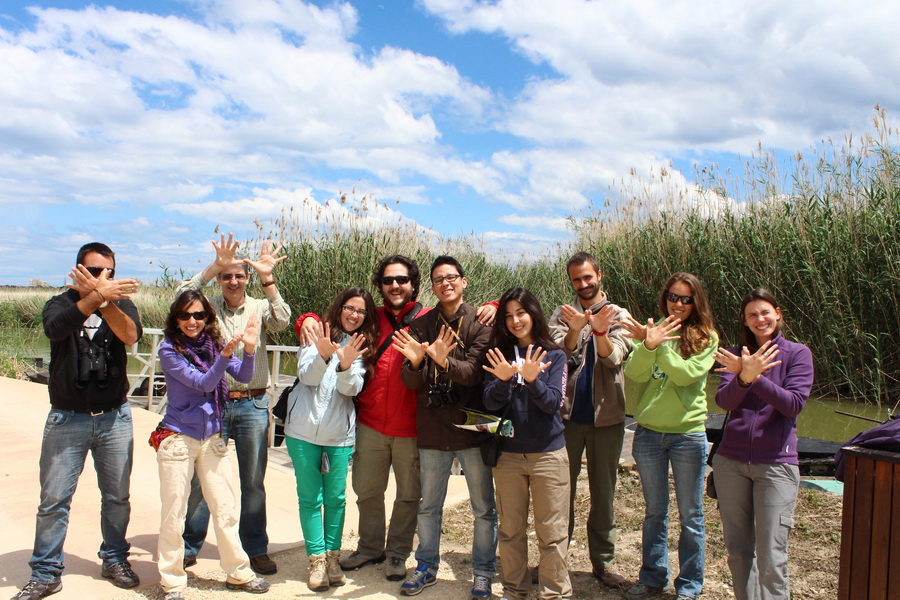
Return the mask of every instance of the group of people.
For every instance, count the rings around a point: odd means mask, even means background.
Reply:
[[[708,454],[705,430],[707,373],[719,362],[718,405],[729,411],[721,444],[712,461],[735,595],[739,599],[789,599],[787,544],[799,482],[795,424],[814,380],[809,348],[783,338],[780,306],[766,290],[752,290],[740,308],[743,337],[735,347],[721,349],[702,282],[689,273],[672,274],[660,293],[659,318],[640,323],[601,290],[602,272],[593,256],[579,251],[565,265],[576,298],[546,318],[534,293],[519,286],[507,290],[498,301],[475,308],[463,299],[468,282],[462,265],[452,256],[437,256],[427,276],[437,303],[432,309],[417,302],[422,275],[416,262],[402,255],[387,256],[375,267],[371,283],[384,300],[380,307],[362,286],[341,290],[322,317],[308,312],[295,321],[300,343],[297,380],[287,398],[284,439],[296,473],[299,515],[309,563],[308,587],[319,592],[345,583],[344,572],[383,562],[386,579],[400,582],[399,593],[412,597],[438,582],[443,507],[454,459],[464,472],[472,511],[472,598],[490,598],[499,552],[504,599],[525,599],[532,587],[526,531],[530,504],[539,549],[537,583],[541,598],[572,597],[567,557],[574,526],[575,483],[586,461],[591,504],[586,529],[593,576],[633,600],[654,597],[669,585],[667,546],[670,467],[680,518],[679,572],[673,581],[678,600],[698,598],[703,588],[705,530],[702,499]],[[265,333],[288,327],[291,311],[278,293],[273,270],[284,258],[266,242],[257,261],[239,256],[234,238],[222,236],[212,265],[182,285],[170,310],[159,355],[168,388],[168,410],[149,442],[157,449],[162,507],[158,564],[166,600],[181,600],[211,515],[228,588],[255,593],[267,592],[269,584],[259,576],[277,572],[267,550],[264,478],[269,407]],[[41,495],[31,579],[14,599],[35,600],[61,590],[62,548],[74,483],[91,449],[102,493],[102,574],[124,589],[140,584],[127,560],[128,484],[133,446],[125,374],[125,347],[141,337],[140,319],[129,298],[138,282],[114,277],[115,257],[108,247],[94,242],[80,250],[69,291],[48,301],[43,324],[51,343],[51,405],[41,452]],[[635,584],[614,569],[616,530],[614,494],[625,429],[626,379],[631,380],[636,426],[633,449],[646,506],[642,540],[642,565]],[[357,549],[341,556],[348,470],[359,508]],[[500,455],[487,451],[498,439],[464,427],[470,413],[490,413],[501,420]],[[227,447],[235,444],[242,499],[237,507]],[[257,272],[267,299],[251,299],[245,291],[251,267]],[[388,520],[384,495],[393,470],[397,494]],[[222,294],[208,299],[200,290],[215,277]],[[417,533],[414,570],[406,565]],[[102,373],[90,356],[106,356]]]

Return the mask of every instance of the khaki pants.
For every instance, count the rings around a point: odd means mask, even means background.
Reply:
[[[505,598],[525,599],[531,587],[531,578],[528,567],[527,546],[527,528],[529,496],[532,502],[539,553],[539,597],[543,599],[572,597],[572,590],[567,565],[568,533],[568,509],[570,481],[568,458],[565,447],[549,452],[518,454],[504,452],[493,470],[499,519],[499,553],[502,566],[502,578]]]
[[[359,517],[359,537],[357,549],[364,557],[375,558],[385,552],[389,557],[394,556],[405,561],[411,552],[417,521],[417,514],[421,497],[419,454],[417,447],[417,438],[395,437],[387,436],[358,422],[355,447],[352,459],[352,486],[357,498]],[[396,485],[396,494],[385,544],[386,521],[384,499],[391,469],[393,467]]]
[[[238,515],[232,478],[232,469],[224,440],[217,434],[201,442],[183,434],[175,434],[165,439],[160,446],[157,457],[160,480],[161,513],[158,568],[164,592],[183,591],[187,585],[187,577],[183,567],[184,545],[182,538],[191,480],[196,469],[204,496],[208,504],[214,525],[221,566],[226,574],[228,582],[241,584],[252,580],[255,576],[249,565],[249,558],[242,548],[238,535]]]

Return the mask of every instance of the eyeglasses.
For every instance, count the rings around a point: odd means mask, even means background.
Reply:
[[[195,321],[205,321],[208,316],[208,312],[203,310],[199,311],[191,312],[184,311],[176,313],[177,320],[182,321],[188,321],[193,317]]]
[[[225,274],[220,274],[221,280],[227,282],[233,279],[239,282],[247,279],[247,275],[243,273],[231,274],[233,273],[227,273]]]
[[[114,268],[96,267],[85,267],[88,272],[95,278],[99,278],[102,274],[104,270],[108,270],[108,276],[110,279],[114,278],[115,270]]]
[[[459,279],[462,276],[458,274],[448,274],[450,275],[432,277],[431,281],[433,285],[441,285],[445,281],[453,283]]]
[[[343,311],[349,314],[355,314],[361,317],[365,317],[367,315],[367,311],[364,309],[358,309],[352,306],[348,305],[343,305],[342,308]]]
[[[381,278],[381,284],[385,286],[389,286],[396,282],[399,285],[404,285],[410,282],[410,276],[385,276]]]
[[[694,296],[690,295],[687,296],[674,294],[674,293],[667,291],[665,294],[666,299],[673,304],[679,301],[684,305],[690,305],[694,303]]]

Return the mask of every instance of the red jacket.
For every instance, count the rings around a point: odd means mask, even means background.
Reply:
[[[390,345],[375,364],[374,373],[368,380],[363,390],[358,397],[357,421],[387,436],[413,438],[417,437],[416,417],[417,411],[417,391],[408,388],[401,382],[401,368],[405,357]],[[378,347],[394,332],[387,315],[387,308],[380,306],[376,308],[379,333]],[[416,302],[409,302],[396,317],[398,321],[415,306]],[[295,329],[298,333],[303,319],[309,316],[319,319],[311,314],[305,314],[298,319]],[[423,307],[418,314],[417,319],[431,311],[432,307]],[[377,351],[377,347],[370,351]]]

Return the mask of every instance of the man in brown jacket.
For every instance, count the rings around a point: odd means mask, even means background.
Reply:
[[[600,287],[602,273],[595,258],[588,253],[578,252],[567,263],[567,273],[577,297],[572,303],[558,307],[551,317],[549,325],[555,342],[561,346],[569,358],[568,380],[562,413],[572,481],[570,508],[569,538],[574,530],[574,502],[577,479],[581,469],[583,455],[586,450],[591,506],[587,524],[587,538],[594,576],[610,587],[621,588],[626,582],[625,578],[609,568],[614,557],[616,530],[614,512],[614,497],[618,463],[624,440],[625,398],[622,368],[632,346],[620,324],[629,315],[627,311],[609,302]]]
[[[477,322],[476,309],[463,301],[463,293],[468,284],[461,265],[451,256],[439,256],[433,263],[430,274],[432,290],[438,301],[436,309],[413,321],[408,331],[400,330],[395,333],[394,347],[406,357],[400,376],[407,387],[418,390],[417,405],[417,426],[422,498],[417,517],[419,545],[416,551],[417,568],[401,586],[401,594],[411,596],[436,583],[436,574],[439,566],[442,511],[454,457],[459,461],[465,475],[474,517],[472,560],[474,576],[472,597],[489,598],[495,569],[497,542],[497,519],[491,470],[483,464],[479,447],[478,433],[454,427],[466,421],[461,407],[483,411],[483,366],[491,329]]]

